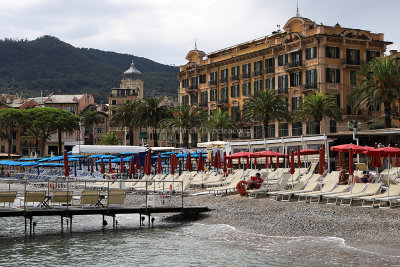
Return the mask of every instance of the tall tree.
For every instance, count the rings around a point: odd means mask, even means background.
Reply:
[[[359,78],[359,86],[350,91],[349,100],[356,104],[354,111],[356,111],[363,105],[368,106],[372,104],[384,105],[385,123],[385,128],[391,128],[392,106],[393,100],[400,98],[400,72],[399,74],[400,63],[396,57],[386,57],[382,58],[375,58],[366,65],[363,66],[358,74]]]
[[[23,114],[24,110],[15,109],[11,108],[6,108],[8,109],[1,109],[0,112],[0,128],[4,130],[2,135],[7,138],[8,146],[8,157],[12,156],[11,155],[12,149],[13,136],[13,132],[12,129],[18,125],[19,125],[22,119]]]
[[[157,128],[160,121],[165,118],[169,117],[169,111],[168,106],[162,104],[164,97],[145,97],[142,101],[138,116],[141,124],[146,127],[151,128],[153,132],[153,136],[154,146],[158,147],[158,137]]]
[[[223,137],[229,135],[229,130],[234,130],[238,128],[235,121],[230,118],[228,114],[228,112],[222,112],[221,110],[217,110],[217,111],[211,114],[205,124],[205,125],[208,130],[209,131],[213,132],[217,132],[217,138],[219,141],[223,141]]]
[[[141,106],[141,102],[138,100],[132,102],[128,102],[120,106],[115,109],[115,113],[111,116],[110,125],[110,126],[115,127],[126,127],[128,128],[130,143],[131,146],[135,145],[134,144],[134,130],[138,128],[139,128],[140,124],[139,117],[138,119],[139,110]]]
[[[179,130],[183,137],[183,147],[189,147],[189,134],[191,130],[202,127],[202,125],[207,119],[207,114],[202,108],[195,106],[189,105],[185,105],[181,104],[180,106],[176,107],[170,107],[170,111],[173,117],[161,120],[159,124],[161,128],[172,130]]]
[[[320,134],[320,124],[322,120],[328,118],[334,120],[338,122],[342,122],[342,115],[339,107],[337,106],[336,101],[332,96],[327,95],[323,93],[316,92],[315,94],[311,94],[306,96],[303,103],[301,104],[299,109],[296,110],[295,115],[296,118],[310,122],[314,122],[315,126],[316,134]]]
[[[100,142],[101,145],[120,145],[122,143],[121,140],[115,132],[109,131],[111,132],[107,132],[102,138]]]
[[[91,110],[93,111],[87,111],[81,114],[83,123],[83,125],[89,128],[89,145],[93,145],[94,143],[94,125],[101,123],[102,119],[100,116],[99,117],[96,110]]]
[[[27,110],[27,115],[31,122],[32,122],[31,127],[34,127],[40,129],[41,149],[41,155],[44,156],[45,154],[45,146],[51,135],[58,132],[60,127],[62,130],[60,131],[68,131],[71,129],[76,129],[79,124],[79,118],[71,113],[57,108],[44,107],[42,108],[35,108]],[[70,127],[65,125],[70,124]]]
[[[39,142],[41,135],[41,131],[39,128],[35,127],[30,127],[26,132],[24,137],[23,138],[24,141],[29,141],[27,142],[34,141],[35,145],[35,152],[37,156],[39,153]]]
[[[62,135],[64,132],[67,133],[73,133],[74,131],[79,129],[79,117],[70,112],[61,109],[57,109],[59,110],[54,112],[58,113],[57,119],[54,121],[56,129],[57,129],[58,137],[58,155],[61,155],[63,150],[62,147]],[[80,141],[80,137],[78,137],[79,142]],[[77,134],[80,134],[80,130],[79,133]]]
[[[262,90],[264,91],[259,91],[253,96],[247,99],[244,104],[243,109],[242,122],[246,123],[252,120],[261,120],[264,131],[264,135],[267,139],[269,136],[268,125],[270,121],[281,120],[290,120],[290,115],[288,111],[288,104],[286,103],[281,95],[278,95],[276,90]]]

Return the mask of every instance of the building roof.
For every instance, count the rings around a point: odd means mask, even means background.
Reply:
[[[133,58],[132,61],[130,68],[124,72],[124,78],[132,78],[130,79],[140,77],[142,73],[137,69],[136,70],[135,64]]]
[[[75,103],[73,104],[77,103],[77,100],[80,99],[86,95],[81,94],[83,95],[52,95],[48,97],[45,101],[45,103]]]

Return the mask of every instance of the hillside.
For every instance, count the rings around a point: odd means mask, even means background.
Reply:
[[[107,102],[107,96],[111,88],[119,86],[123,71],[129,68],[132,59],[131,55],[84,48],[76,48],[51,36],[44,36],[32,41],[4,39],[0,41],[0,93],[7,93],[12,94],[19,93],[26,97],[31,96],[39,96],[42,90],[44,96],[50,93],[65,94],[92,93],[95,97],[96,102]],[[161,64],[145,58],[134,56],[136,66],[143,74],[143,80],[145,84],[144,96],[165,95],[177,97],[177,89],[179,83],[174,73],[179,72],[177,67],[170,66]]]

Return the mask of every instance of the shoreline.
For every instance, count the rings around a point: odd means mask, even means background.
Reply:
[[[347,207],[322,204],[315,204],[292,202],[283,202],[271,200],[267,198],[250,199],[236,194],[220,197],[216,197],[212,195],[199,195],[185,198],[185,205],[201,205],[208,206],[211,210],[191,222],[206,224],[224,224],[233,227],[240,232],[259,234],[266,236],[299,237],[309,236],[314,237],[338,238],[343,239],[345,245],[365,252],[400,257],[400,222],[397,209],[374,209],[355,206]]]

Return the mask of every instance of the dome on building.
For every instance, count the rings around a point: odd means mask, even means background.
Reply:
[[[137,69],[136,70],[135,64],[133,58],[132,61],[130,68],[124,72],[123,77],[124,75],[124,79],[128,78],[129,79],[135,79],[140,77],[142,73]]]

